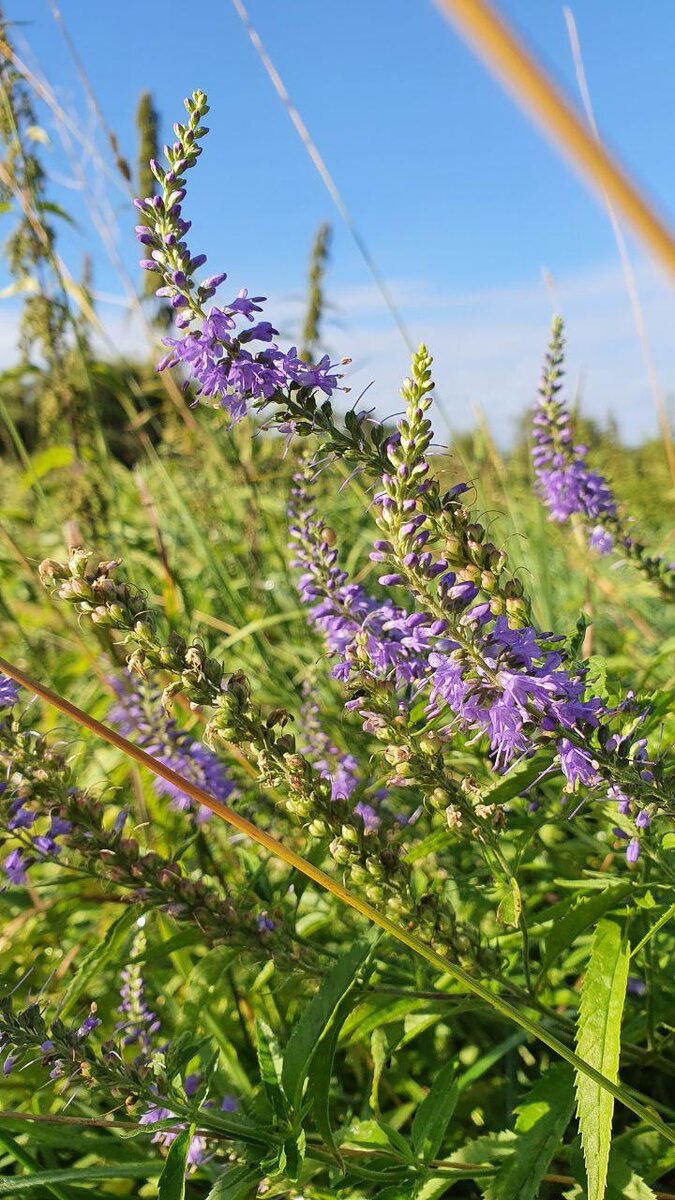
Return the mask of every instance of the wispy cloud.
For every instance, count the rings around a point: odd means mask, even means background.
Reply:
[[[422,281],[392,281],[391,286],[414,340],[425,340],[435,356],[435,374],[445,410],[453,428],[464,429],[473,423],[478,405],[485,413],[496,436],[503,441],[513,433],[515,423],[534,396],[550,320],[554,308],[566,318],[568,344],[568,383],[573,392],[579,388],[584,412],[602,420],[613,414],[625,438],[635,441],[656,431],[656,416],[620,268],[602,267],[560,278],[547,286],[542,277],[527,284],[463,293],[430,290]],[[350,381],[357,390],[372,378],[376,382],[369,394],[381,413],[396,407],[400,378],[406,371],[406,351],[375,288],[355,288],[337,292],[331,297],[346,323],[329,329],[331,345],[352,355],[354,366]],[[638,274],[641,297],[654,355],[666,394],[675,394],[675,361],[672,354],[672,332],[675,320],[675,294],[667,280],[648,264],[641,264]]]
[[[568,385],[573,393],[579,389],[583,411],[601,420],[614,416],[625,439],[633,442],[656,433],[656,415],[619,267],[601,266],[544,283],[543,276],[528,283],[470,292],[433,289],[422,279],[394,279],[387,282],[405,318],[414,341],[426,341],[435,357],[435,375],[444,413],[452,429],[467,429],[474,423],[477,407],[483,411],[498,441],[507,442],[535,393],[552,310],[560,312],[566,319],[568,343]],[[326,338],[335,356],[350,355],[353,361],[346,380],[352,388],[350,400],[373,380],[367,399],[381,417],[398,410],[400,381],[408,371],[408,354],[377,289],[369,284],[330,288]],[[645,318],[663,387],[671,402],[675,391],[675,360],[672,354],[672,331],[675,326],[675,292],[652,265],[641,261],[637,274]],[[134,358],[148,353],[147,335],[136,318],[110,301],[99,304],[99,315],[107,336],[95,340],[100,353]],[[16,361],[18,315],[15,306],[0,309],[0,367]],[[287,334],[299,326],[302,300],[270,295],[267,311]]]

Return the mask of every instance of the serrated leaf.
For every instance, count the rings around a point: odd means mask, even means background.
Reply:
[[[621,1035],[621,1023],[626,991],[630,953],[619,925],[610,921],[601,921],[598,925],[593,940],[590,959],[582,987],[576,1049],[580,1058],[613,1082],[618,1082]],[[585,1074],[577,1072],[576,1084],[578,1117],[587,1175],[588,1200],[602,1200],[605,1196],[611,1139],[614,1097]]]
[[[515,1129],[516,1139],[513,1145],[513,1154],[499,1170],[484,1192],[485,1200],[534,1200],[551,1159],[560,1143],[574,1110],[573,1072],[565,1063],[550,1069],[535,1085],[519,1107]]]
[[[192,1126],[179,1134],[171,1144],[163,1169],[158,1182],[158,1200],[185,1200],[185,1178],[188,1154],[194,1130]]]
[[[596,923],[602,916],[626,897],[630,890],[630,884],[621,884],[616,886],[612,886],[599,893],[578,899],[561,918],[555,921],[546,939],[540,973],[540,978],[564,950],[571,946],[579,935]]]
[[[245,1166],[234,1166],[221,1176],[208,1194],[205,1200],[252,1200],[256,1195],[260,1178],[260,1172]]]
[[[414,1200],[438,1200],[447,1194],[449,1181],[447,1175],[440,1176],[429,1176],[418,1188],[414,1194]],[[458,1173],[453,1173],[453,1183],[457,1180],[465,1179],[471,1177],[462,1171]]]
[[[359,972],[374,948],[373,941],[364,941],[355,944],[345,955],[341,957],[325,978],[318,992],[303,1012],[292,1031],[284,1053],[282,1078],[284,1090],[295,1110],[300,1105],[304,1083],[313,1057],[322,1035],[333,1017],[344,996],[353,990],[356,985]]]
[[[665,1174],[675,1168],[675,1147],[656,1131],[645,1129],[631,1129],[615,1138],[612,1147],[612,1156],[615,1152],[649,1183],[657,1181]]]
[[[412,1124],[411,1133],[413,1149],[427,1163],[436,1157],[440,1149],[448,1125],[454,1112],[459,1096],[459,1089],[455,1080],[456,1070],[456,1063],[452,1061],[445,1064],[437,1074],[429,1091],[419,1106]]]

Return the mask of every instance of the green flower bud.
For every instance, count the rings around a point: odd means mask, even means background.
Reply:
[[[419,747],[424,754],[431,756],[436,756],[441,750],[443,743],[441,738],[437,732],[433,731],[429,731],[420,737]]]

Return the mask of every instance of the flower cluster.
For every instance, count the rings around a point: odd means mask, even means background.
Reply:
[[[312,763],[321,776],[331,782],[331,800],[347,800],[360,788],[359,765],[354,756],[339,749],[326,734],[321,724],[319,706],[309,698],[309,688],[304,688],[304,697],[299,716],[299,730],[305,743],[301,751]],[[363,799],[359,799],[352,810],[363,822],[363,828],[366,835],[375,832],[382,824],[382,817],[372,805]],[[374,798],[381,801],[387,795],[386,790],[378,789]]]
[[[162,282],[156,295],[167,298],[176,313],[176,325],[187,332],[181,337],[163,339],[169,350],[158,369],[182,365],[198,396],[210,399],[225,410],[233,423],[243,418],[252,404],[259,409],[277,398],[283,403],[291,390],[318,390],[329,397],[339,386],[339,377],[326,355],[316,365],[303,361],[295,347],[283,352],[273,339],[279,334],[268,320],[255,320],[265,297],[249,297],[245,288],[227,305],[204,307],[227,277],[221,272],[197,284],[193,276],[206,262],[206,255],[192,256],[185,239],[191,225],[181,214],[186,192],[185,172],[193,167],[202,151],[198,141],[209,131],[201,124],[209,110],[204,93],[198,91],[185,101],[188,117],[186,125],[175,124],[175,144],[165,147],[166,169],[154,160],[150,166],[160,186],[160,195],[134,201],[144,220],[136,229],[138,239],[150,255],[141,260],[141,267],[160,276]]]
[[[299,716],[299,733],[306,744],[301,747],[301,753],[305,754],[322,777],[330,781],[332,800],[347,800],[359,785],[358,762],[352,754],[342,752],[331,740],[325,732],[321,725],[318,705],[309,698],[308,689],[304,688],[304,697]]]
[[[145,1064],[153,1061],[153,1056],[162,1054],[165,1048],[159,1041],[161,1023],[156,1013],[147,1004],[141,961],[146,949],[146,938],[142,927],[134,937],[131,947],[131,963],[123,968],[121,978],[119,1014],[121,1018],[116,1027],[115,1032],[121,1052],[128,1046],[138,1046],[138,1051],[134,1061],[136,1066],[142,1068]],[[177,1115],[158,1098],[147,1106],[139,1118],[139,1125],[151,1125],[175,1119]],[[191,1139],[186,1160],[192,1166],[198,1166],[206,1158],[207,1144],[202,1134],[195,1134]],[[186,1125],[180,1122],[169,1128],[164,1127],[153,1135],[152,1141],[167,1149]],[[183,1084],[184,1095],[190,1100],[201,1088],[202,1076],[192,1073],[185,1077]],[[225,1096],[222,1107],[231,1112],[237,1105],[233,1097]]]
[[[108,562],[90,568],[87,553],[74,549],[67,564],[47,560],[40,569],[44,583],[98,626],[115,627],[137,645],[128,665],[143,675],[150,669],[162,669],[171,680],[163,695],[168,698],[182,692],[191,704],[212,710],[204,736],[211,744],[219,740],[236,744],[257,767],[260,785],[275,789],[275,799],[290,818],[305,823],[312,837],[331,839],[327,848],[335,863],[365,890],[370,901],[385,903],[389,911],[417,924],[440,951],[472,964],[479,950],[474,932],[459,927],[449,901],[432,891],[417,898],[412,887],[412,871],[398,838],[404,823],[383,832],[369,804],[360,812],[350,810],[350,803],[332,795],[332,784],[296,746],[296,739],[284,730],[291,718],[282,708],[266,714],[252,701],[250,683],[241,671],[226,678],[223,667],[198,645],[190,645],[174,635],[162,643],[157,631],[159,616],[130,585],[111,576],[116,565]],[[404,779],[407,763],[396,765],[396,778]]]
[[[365,666],[377,678],[395,677],[397,687],[403,687],[421,678],[425,670],[427,637],[419,614],[410,614],[387,599],[379,601],[370,596],[360,585],[350,582],[347,573],[339,566],[334,534],[319,515],[310,495],[311,467],[307,465],[294,476],[289,513],[290,546],[294,553],[292,565],[302,571],[298,583],[300,598],[308,607],[312,623],[324,637],[328,648],[335,658],[333,676],[343,682],[349,681],[353,674]]]
[[[561,396],[564,355],[563,321],[555,317],[533,417],[533,438],[532,455],[537,492],[549,510],[552,520],[562,523],[576,519],[583,528],[592,549],[605,556],[613,551],[625,554],[650,579],[654,581],[667,599],[675,599],[675,564],[668,564],[661,556],[648,556],[643,545],[628,530],[619,514],[617,503],[607,479],[589,467],[587,446],[575,444],[571,415]]]
[[[14,681],[5,675],[0,674],[0,714],[5,710],[11,709],[18,699],[18,687]]]
[[[206,1090],[200,1073],[188,1074],[177,1084],[184,1071],[186,1037],[180,1036],[158,1048],[147,1042],[130,1062],[125,1054],[126,1040],[113,1035],[98,1047],[90,1043],[90,1035],[102,1024],[94,1003],[85,1019],[68,1026],[57,1017],[49,1023],[37,1004],[31,1004],[22,1011],[14,1011],[11,1000],[0,1000],[0,1050],[5,1055],[2,1072],[6,1077],[19,1065],[38,1061],[52,1080],[60,1080],[62,1094],[72,1093],[84,1083],[109,1104],[112,1096],[125,1096],[127,1109],[143,1102],[144,1109],[137,1119],[140,1126],[162,1124],[152,1138],[153,1142],[167,1149],[190,1120],[202,1126],[209,1124],[218,1133],[221,1120],[212,1116],[213,1102],[204,1098]],[[190,1166],[198,1166],[207,1157],[207,1141],[202,1131],[191,1138],[187,1159]],[[235,1097],[224,1095],[220,1107],[222,1113],[235,1112],[238,1106]],[[152,1032],[158,1032],[159,1024],[155,1019]],[[127,995],[125,983],[121,993]]]
[[[0,771],[5,787],[0,793],[0,842],[12,845],[2,865],[7,881],[17,887],[26,883],[29,869],[45,862],[61,862],[63,869],[87,874],[109,885],[124,889],[130,900],[162,910],[176,919],[197,925],[209,945],[227,941],[257,952],[270,943],[270,933],[275,930],[275,944],[282,936],[264,912],[257,911],[257,899],[249,894],[229,897],[199,872],[185,873],[179,864],[153,850],[143,848],[135,837],[128,834],[129,813],[122,807],[111,822],[108,816],[110,806],[74,785],[69,766],[61,750],[35,731],[24,728],[20,720],[0,718]]]
[[[131,945],[130,963],[122,969],[119,1012],[120,1020],[116,1028],[116,1033],[121,1035],[122,1046],[139,1045],[142,1053],[149,1053],[152,1043],[152,1037],[160,1029],[160,1023],[156,1013],[149,1008],[145,995],[145,985],[140,962],[146,950],[146,938],[143,929],[139,929]]]
[[[607,519],[616,518],[616,504],[608,483],[601,475],[591,470],[587,463],[587,447],[574,444],[570,413],[559,396],[562,384],[564,350],[562,321],[555,317],[533,420],[533,446],[532,455],[539,493],[549,509],[553,520],[563,523],[573,516],[580,516],[586,525],[591,546],[603,554],[609,553],[613,546],[613,537],[606,527]]]
[[[121,733],[131,738],[148,753],[189,781],[200,787],[214,798],[226,804],[236,795],[236,788],[223,763],[214,753],[184,730],[180,729],[173,718],[168,717],[162,706],[160,689],[126,674],[122,677],[111,677],[110,682],[118,698],[109,711],[109,720]],[[184,811],[194,809],[194,803],[186,793],[170,782],[155,776],[152,784],[157,795],[167,795],[173,808]],[[211,818],[211,810],[199,804],[195,813],[198,824],[202,824]]]
[[[10,1074],[28,1051],[38,1051],[43,1065],[49,1068],[49,1077],[53,1080],[63,1078],[74,1080],[79,1076],[81,1063],[87,1052],[87,1041],[91,1034],[102,1023],[98,1017],[96,1004],[92,1004],[88,1013],[82,1020],[67,1028],[59,1021],[55,1021],[50,1030],[46,1027],[37,1005],[31,1005],[22,1013],[14,1015],[9,999],[0,1001],[0,1051],[5,1055],[2,1070],[5,1077]]]
[[[488,739],[493,767],[501,772],[541,747],[552,746],[568,792],[584,790],[598,799],[616,799],[612,788],[630,792],[629,810],[635,821],[635,837],[629,841],[628,858],[633,863],[640,829],[646,828],[645,807],[659,801],[651,779],[638,768],[634,745],[611,732],[610,722],[616,714],[588,690],[587,669],[568,663],[559,637],[537,631],[530,621],[528,604],[519,581],[507,574],[505,554],[486,539],[484,528],[462,504],[467,487],[461,483],[442,496],[426,455],[433,435],[427,414],[431,401],[430,359],[424,347],[413,358],[413,377],[403,385],[407,412],[383,447],[388,460],[373,510],[382,534],[371,557],[386,567],[379,584],[385,588],[401,588],[414,598],[416,610],[393,621],[394,628],[414,632],[413,671],[409,666],[410,640],[395,643],[406,650],[406,668],[417,690],[430,689],[427,714],[446,743],[456,732]],[[331,650],[338,655],[337,677],[350,680],[354,661],[371,667],[379,647],[367,641],[370,607],[358,588],[355,594],[362,605],[360,626],[349,609],[353,593],[338,565],[335,540],[308,500],[305,486],[296,478],[291,511],[297,565],[302,568],[301,593]],[[349,705],[360,709],[367,729],[374,730],[372,708],[360,697]],[[410,747],[388,748],[411,771]],[[382,676],[396,678],[401,669],[393,653]],[[393,611],[390,600],[371,611]]]

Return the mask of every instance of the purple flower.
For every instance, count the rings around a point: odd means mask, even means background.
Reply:
[[[331,799],[336,800],[347,800],[359,783],[358,763],[352,755],[340,751],[326,734],[321,726],[318,705],[308,699],[307,693],[299,714],[299,728],[304,744],[301,749],[314,766],[322,778],[329,780],[331,784]]]
[[[428,618],[423,614],[410,614],[386,600],[380,602],[370,596],[361,586],[350,582],[346,573],[339,567],[337,550],[331,543],[329,533],[311,501],[306,475],[298,473],[294,478],[290,510],[290,544],[295,556],[292,564],[302,572],[297,583],[301,600],[307,605],[312,623],[324,637],[329,651],[335,656],[334,677],[346,683],[357,670],[366,670],[378,678],[393,678],[398,688],[423,678],[427,668]],[[394,577],[384,576],[390,584]]]
[[[601,782],[601,777],[598,771],[598,766],[590,752],[574,744],[567,739],[562,739],[559,745],[559,757],[563,772],[572,789],[578,782],[589,787]]]
[[[116,1027],[116,1031],[123,1034],[122,1041],[123,1046],[139,1044],[146,1054],[150,1052],[152,1045],[152,1037],[160,1029],[160,1022],[155,1012],[150,1009],[145,999],[145,985],[141,965],[135,961],[122,969],[121,979],[120,998],[121,1002],[117,1010],[121,1018]],[[134,939],[131,948],[131,956],[134,960],[144,954],[146,945],[145,936],[141,929]]]
[[[15,886],[20,886],[26,884],[26,871],[30,863],[21,853],[17,848],[10,852],[2,865],[2,868],[9,882]]]
[[[381,823],[381,818],[370,804],[359,802],[354,806],[354,812],[362,818],[365,833],[375,832],[379,827]]]
[[[101,1024],[101,1020],[95,1016],[95,1006],[92,1006],[92,1010],[77,1029],[76,1035],[81,1040],[85,1040],[93,1030]]]
[[[637,863],[640,855],[640,843],[639,838],[633,837],[629,842],[626,851],[626,859],[629,864],[633,865]]]
[[[169,1109],[159,1104],[150,1107],[139,1118],[139,1125],[150,1125],[173,1118],[177,1115]],[[190,1166],[198,1166],[203,1162],[206,1155],[206,1140],[200,1135],[194,1135],[191,1140],[188,1150],[187,1161]],[[178,1122],[173,1129],[159,1131],[153,1136],[152,1141],[168,1149],[179,1134],[185,1127],[184,1122]]]
[[[18,685],[10,678],[4,674],[0,674],[0,710],[10,708],[17,702],[19,690]]]

